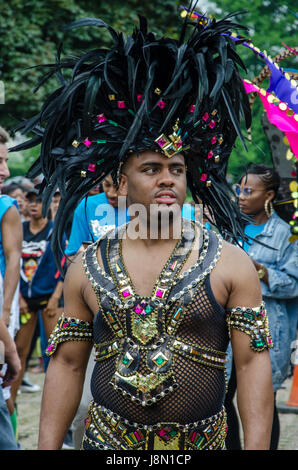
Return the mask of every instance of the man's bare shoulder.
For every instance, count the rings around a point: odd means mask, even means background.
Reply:
[[[73,256],[72,258],[69,262],[66,273],[64,283],[65,286],[68,287],[74,286],[76,289],[78,286],[82,287],[82,285],[86,283],[87,279],[84,270],[82,258],[84,253],[80,252]]]
[[[252,270],[252,272],[256,272],[252,261],[245,251],[241,247],[225,241],[223,241],[222,255],[221,257],[223,262],[227,263],[231,269],[237,268],[237,270]]]
[[[259,304],[262,299],[261,289],[259,280],[255,266],[250,258],[243,249],[228,242],[224,242],[222,251],[221,262],[226,278],[229,282],[230,292],[228,307],[232,308],[237,305],[250,306],[255,306]]]

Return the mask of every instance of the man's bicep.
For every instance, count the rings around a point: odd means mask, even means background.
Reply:
[[[243,252],[237,249],[237,257],[234,261],[234,269],[231,269],[232,274],[231,289],[226,308],[230,309],[237,307],[257,307],[262,301],[262,294],[260,282],[255,268],[249,257]]]
[[[70,317],[77,318],[81,320],[88,321],[93,321],[93,315],[91,311],[85,301],[83,295],[83,289],[85,282],[85,278],[82,266],[81,259],[80,255],[73,260],[68,267],[65,278],[64,283],[63,291],[64,295],[64,312],[65,316]]]

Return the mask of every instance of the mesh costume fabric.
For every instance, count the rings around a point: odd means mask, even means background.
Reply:
[[[115,354],[106,354],[96,363],[91,382],[91,389],[94,401],[133,422],[154,424],[160,422],[177,422],[185,424],[204,419],[221,411],[223,405],[226,385],[224,363],[224,356],[229,340],[224,309],[216,302],[210,286],[210,273],[220,255],[220,237],[208,230],[208,247],[202,257],[202,248],[199,254],[199,262],[187,271],[185,275],[179,275],[173,285],[169,285],[170,289],[163,318],[164,329],[154,336],[145,346],[133,337],[133,343],[139,354],[137,371],[142,377],[152,372],[152,367],[148,367],[148,356],[161,338],[170,346],[162,351],[166,354],[172,350],[172,362],[170,370],[173,374],[173,386],[168,393],[161,393],[156,402],[143,407],[138,399],[132,399],[124,389],[115,389],[111,385],[121,357],[121,345],[127,338],[131,316],[136,315],[132,309],[123,309],[117,297],[116,288],[107,262],[106,239],[102,239],[99,244],[106,271],[99,267],[96,257],[97,243],[87,249],[84,259],[85,269],[97,295],[100,309],[94,321],[93,335],[95,345],[112,345],[117,339],[115,333],[107,323],[105,314],[109,309],[126,332],[122,341],[118,341],[118,347]],[[122,263],[117,257],[119,252],[119,241],[116,237],[113,241],[109,256],[112,266]],[[175,334],[168,335],[172,316],[182,306],[183,316],[176,329]],[[192,347],[199,351],[198,355],[188,353]],[[219,359],[214,360],[208,361],[210,355]],[[182,344],[173,343],[174,339]],[[185,252],[191,250],[190,245]]]

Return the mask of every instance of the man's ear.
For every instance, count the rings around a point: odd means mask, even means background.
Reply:
[[[123,173],[121,173],[120,176],[120,180],[119,184],[118,195],[121,196],[127,197],[128,193],[128,185],[127,176]]]

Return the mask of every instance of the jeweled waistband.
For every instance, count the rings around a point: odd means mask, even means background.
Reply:
[[[227,430],[226,419],[226,413],[224,408],[218,413],[206,419],[187,424],[181,424],[174,422],[162,422],[151,425],[132,422],[105,408],[92,401],[90,404],[88,415],[85,421],[85,433],[82,444],[82,449],[107,450],[210,450],[223,449]]]

